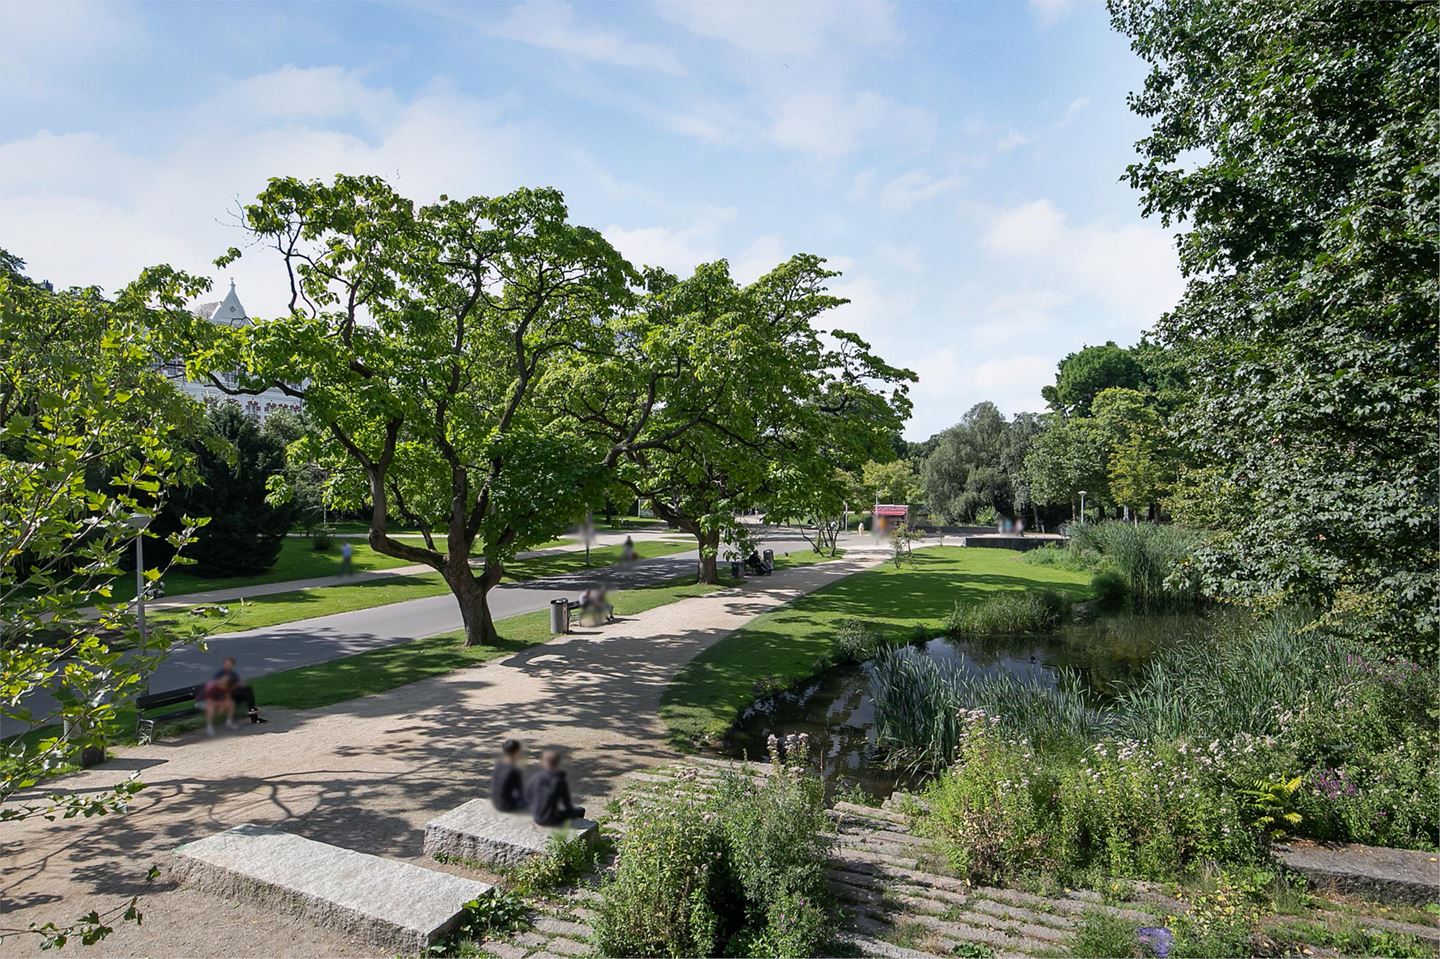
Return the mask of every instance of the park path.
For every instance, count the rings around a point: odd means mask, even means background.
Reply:
[[[235,587],[177,594],[146,602],[146,610],[152,612],[181,609],[193,606],[220,605],[246,599],[324,587],[353,585],[364,582],[403,576],[433,573],[433,568],[422,563],[403,566],[357,571],[347,576],[337,575],[282,581],[243,587]],[[520,560],[583,551],[586,547],[582,541],[518,554],[515,559]],[[592,546],[599,547],[623,543],[627,533],[598,533]],[[664,540],[666,535],[647,532],[637,532],[631,535],[638,540]],[[671,539],[678,534],[668,533]]]
[[[883,552],[853,549],[841,560],[788,570],[732,588],[662,606],[598,629],[584,629],[497,661],[327,708],[302,711],[273,710],[271,723],[208,739],[198,733],[124,751],[107,765],[66,778],[59,785],[74,792],[100,789],[137,770],[148,785],[123,816],[49,823],[35,820],[7,824],[0,845],[0,909],[7,927],[66,920],[143,895],[144,926],[121,925],[111,938],[86,950],[87,955],[282,956],[367,954],[328,932],[165,882],[146,888],[143,873],[172,847],[245,822],[263,823],[344,847],[401,859],[420,859],[425,821],[486,791],[493,745],[512,735],[534,750],[551,745],[565,748],[577,802],[598,806],[626,774],[674,757],[657,714],[661,693],[674,674],[695,655],[761,613],[883,560]],[[0,955],[38,952],[33,942],[0,942]]]

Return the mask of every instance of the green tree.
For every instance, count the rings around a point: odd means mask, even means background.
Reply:
[[[172,552],[165,548],[165,537],[185,527],[187,515],[211,517],[184,554],[202,576],[247,576],[268,570],[276,560],[295,515],[294,501],[275,504],[267,501],[267,485],[271,477],[281,474],[285,467],[285,446],[274,433],[265,431],[233,401],[211,404],[205,413],[205,435],[194,446],[195,481],[170,490],[153,526],[158,538],[155,561],[167,562]]]
[[[933,450],[926,460],[922,471],[925,501],[930,510],[951,522],[972,522],[981,511],[991,510],[1012,515],[1014,511],[1014,491],[1006,460],[1010,425],[993,403],[986,401],[974,405],[958,424],[938,434]]]
[[[418,208],[378,178],[339,176],[329,183],[276,178],[243,214],[251,232],[278,252],[292,296],[288,316],[239,328],[201,330],[215,339],[193,357],[196,368],[242,368],[239,390],[252,392],[272,386],[303,400],[320,438],[291,452],[300,460],[347,472],[335,490],[343,505],[369,505],[369,546],[382,553],[439,570],[458,601],[469,646],[497,641],[487,596],[517,552],[553,536],[600,495],[605,468],[622,454],[621,443],[594,455],[576,446],[543,383],[564,356],[610,348],[608,324],[629,301],[632,270],[597,231],[570,224],[562,196],[555,190],[522,190],[500,197],[449,198]],[[423,531],[423,547],[390,536],[394,516]],[[472,552],[484,558],[478,571],[470,565]]]
[[[1052,419],[1047,427],[1035,437],[1025,458],[1025,472],[1031,497],[1039,506],[1071,504],[1072,516],[1080,498],[1080,491],[1085,490],[1087,503],[1103,507],[1106,502],[1112,502],[1108,487],[1108,472],[1111,437],[1108,430],[1091,418]]]
[[[1168,474],[1169,456],[1166,427],[1147,396],[1137,391],[1123,388],[1108,388],[1097,395],[1092,403],[1093,419],[1109,435],[1109,451],[1107,459],[1107,484],[1110,495],[1117,505],[1128,507],[1137,520],[1142,513],[1148,513],[1168,492],[1171,485]]]
[[[1103,345],[1088,346],[1077,352],[1068,355],[1059,362],[1055,385],[1042,388],[1042,395],[1054,412],[1066,416],[1089,416],[1092,400],[1104,389],[1115,387],[1138,389],[1144,384],[1144,372],[1140,363],[1130,351],[1118,346],[1111,340]]]
[[[700,553],[699,579],[713,583],[721,541],[742,538],[735,515],[758,507],[777,520],[835,517],[845,493],[837,468],[857,464],[884,444],[909,411],[903,383],[913,375],[887,366],[857,337],[837,330],[822,338],[815,324],[826,311],[843,302],[824,291],[833,275],[818,256],[792,257],[748,287],[736,285],[723,261],[702,266],[685,281],[656,270],[648,271],[642,338],[620,325],[608,367],[577,356],[562,389],[567,412],[600,446],[624,445],[620,479],[651,504],[656,514],[696,537]]]
[[[152,502],[187,473],[186,434],[196,427],[198,407],[178,393],[160,370],[163,362],[176,355],[169,320],[209,284],[164,268],[150,270],[109,302],[95,288],[52,292],[24,278],[20,259],[0,251],[0,714],[10,735],[0,743],[0,820],[93,816],[122,811],[142,784],[134,773],[118,773],[112,786],[45,792],[45,782],[112,736],[118,707],[139,689],[166,652],[197,629],[153,623],[143,638],[136,628],[131,605],[110,599],[112,583],[138,534],[133,520],[152,516]],[[116,920],[140,921],[135,898],[103,913],[92,913],[72,924],[0,929],[0,938],[33,934],[46,947],[103,939]],[[194,523],[174,534],[170,545],[181,548],[193,533]],[[143,574],[153,582],[164,569],[149,567]]]
[[[1370,629],[1433,653],[1440,597],[1437,352],[1437,224],[1440,220],[1440,168],[1433,162],[1440,144],[1440,91],[1435,64],[1440,8],[1430,3],[1353,4],[1342,0],[1283,0],[1235,5],[1155,0],[1111,0],[1112,21],[1151,68],[1131,107],[1153,124],[1128,172],[1147,212],[1181,228],[1179,251],[1188,286],[1179,305],[1157,327],[1159,341],[1182,352],[1190,374],[1190,399],[1179,418],[1182,441],[1208,479],[1220,482],[1214,497],[1235,507],[1218,516],[1218,534],[1197,559],[1211,591],[1234,597],[1292,598],[1326,609],[1363,611]]]
[[[875,502],[910,505],[920,502],[924,494],[924,489],[919,477],[909,462],[901,460],[882,462],[872,460],[865,463],[861,469],[859,490],[865,494],[865,498],[851,508],[863,510]]]

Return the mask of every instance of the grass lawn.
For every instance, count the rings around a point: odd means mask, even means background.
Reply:
[[[431,677],[480,664],[550,640],[548,609],[502,619],[496,623],[501,642],[496,646],[464,647],[462,631],[447,633],[258,678],[253,683],[261,707],[314,708],[381,692]],[[674,582],[650,587],[614,592],[609,596],[618,616],[634,615],[656,607],[723,588],[684,582]]]
[[[756,681],[768,678],[784,687],[813,674],[817,658],[829,650],[838,622],[852,618],[864,619],[891,635],[907,634],[917,623],[937,631],[956,603],[972,605],[996,590],[1049,588],[1079,599],[1088,595],[1091,573],[1025,564],[1019,552],[984,548],[936,547],[916,551],[912,562],[897,570],[891,563],[845,578],[762,615],[700,654],[677,675],[662,696],[661,714],[677,746],[722,736],[742,711],[754,701]]]
[[[269,570],[257,575],[238,577],[204,577],[193,572],[194,566],[175,566],[164,578],[167,597],[214,590],[238,588],[304,579],[339,575],[341,562],[338,542],[327,553],[314,550],[308,538],[286,537],[276,562]],[[356,571],[389,569],[412,564],[407,561],[379,554],[363,543],[352,542],[352,565]],[[113,588],[113,600],[127,600],[134,597],[134,573],[116,578]]]
[[[364,609],[449,593],[449,588],[438,573],[423,573],[270,594],[228,604],[231,614],[216,631],[231,632],[274,626],[299,620]],[[508,567],[506,581],[522,581],[580,571],[586,568],[584,552],[580,551],[516,561]],[[643,542],[635,544],[640,558],[651,558],[684,551],[687,547],[679,544]],[[602,568],[618,561],[620,546],[591,549],[591,568]]]

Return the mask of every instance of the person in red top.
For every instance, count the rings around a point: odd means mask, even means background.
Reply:
[[[209,681],[202,686],[197,698],[204,707],[206,719],[206,733],[211,736],[215,735],[214,723],[216,716],[224,716],[226,727],[232,729],[236,728],[233,720],[235,704],[232,694],[233,679],[227,675],[222,675]]]

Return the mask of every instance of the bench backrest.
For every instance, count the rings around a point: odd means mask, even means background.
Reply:
[[[198,684],[182,688],[143,695],[136,698],[136,708],[142,711],[176,704],[194,700],[202,686]]]

